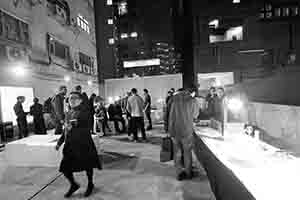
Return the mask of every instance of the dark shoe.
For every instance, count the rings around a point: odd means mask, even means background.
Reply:
[[[78,184],[75,184],[71,185],[71,186],[69,190],[64,196],[65,198],[69,198],[73,193],[77,191],[80,187]]]
[[[91,195],[94,188],[94,184],[88,184],[88,186],[86,192],[84,193],[84,197],[87,197]]]
[[[181,173],[177,175],[177,180],[180,181],[181,181],[187,178],[187,174],[185,172],[181,172]]]

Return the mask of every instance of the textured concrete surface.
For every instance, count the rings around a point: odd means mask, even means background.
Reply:
[[[162,127],[156,127],[154,131],[148,132],[149,139],[149,143],[132,143],[128,141],[127,136],[112,136],[100,140],[101,145],[101,150],[107,152],[117,152],[110,155],[113,161],[105,161],[103,171],[95,171],[95,177],[94,177],[96,188],[93,194],[87,199],[98,200],[130,200],[134,199],[159,200],[157,199],[172,200],[215,200],[214,196],[211,191],[205,172],[197,161],[194,164],[197,177],[189,181],[178,182],[175,178],[175,170],[172,162],[164,163],[159,163],[160,140],[163,135],[161,132]],[[38,193],[33,199],[38,200],[57,200],[64,199],[63,195],[69,187],[67,182],[63,176],[59,176],[56,168],[48,168],[7,166],[3,161],[2,155],[0,152],[0,199],[6,200],[7,199],[26,200]],[[87,182],[85,173],[77,173],[75,176],[81,187],[74,195],[71,199],[84,199],[83,195]],[[118,154],[128,156],[121,159]],[[46,185],[48,186],[41,190]]]

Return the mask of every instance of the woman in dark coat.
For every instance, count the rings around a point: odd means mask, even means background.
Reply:
[[[69,191],[65,195],[65,197],[70,197],[74,192],[78,190],[80,186],[75,181],[73,176],[73,172],[77,172],[86,171],[88,179],[88,184],[87,189],[84,195],[85,197],[89,196],[92,192],[94,187],[93,180],[93,168],[101,169],[101,164],[98,156],[97,151],[89,131],[89,110],[84,109],[81,103],[82,101],[82,96],[77,92],[72,92],[69,98],[69,102],[71,110],[67,112],[65,120],[65,133],[63,133],[56,146],[57,151],[64,142],[63,157],[60,166],[59,171],[63,173],[66,178],[67,178],[71,185]]]

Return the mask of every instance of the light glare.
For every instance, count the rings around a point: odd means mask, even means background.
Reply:
[[[236,98],[232,98],[228,100],[228,104],[227,105],[230,110],[234,112],[236,112],[242,109],[243,105],[243,103],[240,99]]]

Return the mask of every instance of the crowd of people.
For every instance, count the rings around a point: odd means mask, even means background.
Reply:
[[[138,142],[138,129],[141,133],[142,141],[147,141],[144,115],[148,122],[147,130],[152,130],[151,109],[151,97],[148,90],[144,88],[144,99],[139,95],[137,88],[132,88],[125,97],[107,106],[104,99],[96,94],[92,94],[90,98],[83,92],[81,86],[76,86],[67,98],[67,86],[61,86],[58,93],[47,101],[52,103],[47,107],[40,104],[38,99],[34,97],[34,103],[30,108],[29,113],[24,112],[22,105],[26,98],[22,96],[18,97],[14,109],[17,116],[17,122],[19,129],[19,134],[20,138],[28,136],[28,131],[26,117],[29,114],[33,115],[34,121],[35,134],[46,134],[46,130],[43,113],[46,108],[51,112],[55,122],[55,135],[61,135],[56,146],[57,151],[64,142],[63,157],[59,169],[70,183],[70,188],[64,197],[69,197],[80,187],[73,177],[73,172],[85,171],[89,182],[84,196],[89,196],[92,192],[94,187],[93,180],[93,168],[103,169],[97,153],[97,151],[92,139],[92,135],[100,129],[105,137],[107,131],[112,131],[109,125],[109,121],[113,121],[116,132],[121,133],[126,133],[132,137],[132,141]],[[189,179],[193,177],[192,164],[192,152],[194,145],[194,120],[198,118],[201,113],[205,113],[210,118],[221,120],[224,115],[223,108],[225,94],[223,88],[210,88],[209,93],[206,97],[206,105],[203,111],[196,97],[197,91],[196,87],[176,90],[172,88],[168,92],[165,103],[166,104],[165,117],[165,130],[172,138],[174,149],[174,161],[178,180]],[[120,129],[119,124],[120,122],[122,126]]]

